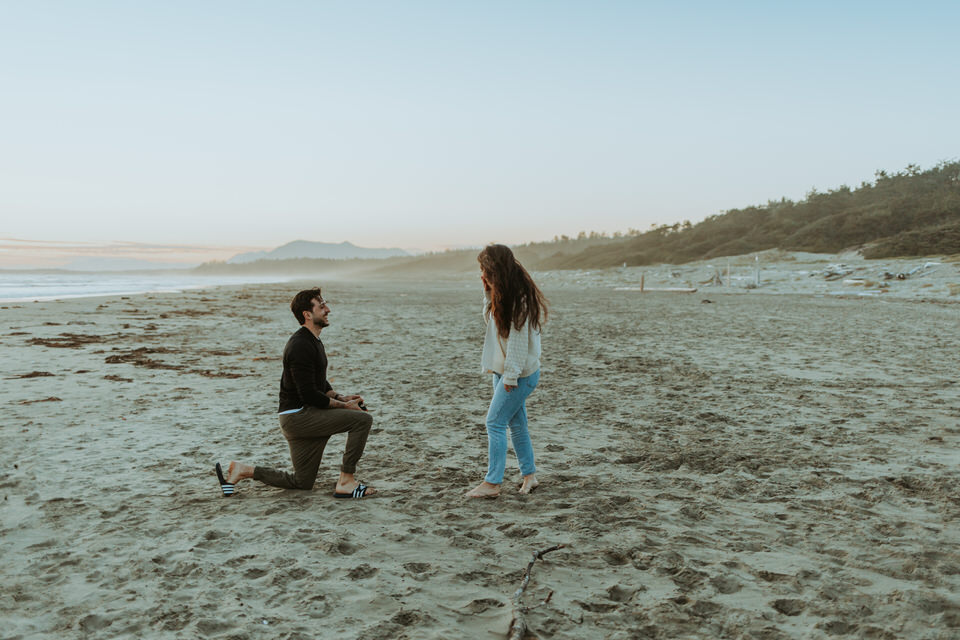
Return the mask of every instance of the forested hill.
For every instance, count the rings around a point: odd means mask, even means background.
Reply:
[[[661,226],[645,233],[587,248],[577,254],[555,255],[541,261],[537,268],[593,268],[623,264],[680,263],[723,256],[739,255],[775,248],[786,250],[832,253],[858,248],[867,258],[960,253],[960,162],[945,162],[925,171],[913,165],[898,173],[877,172],[875,182],[864,182],[855,190],[845,186],[823,193],[813,191],[801,202],[782,200],[711,216],[696,225]]]
[[[913,165],[897,173],[877,172],[876,179],[853,189],[843,186],[825,193],[813,191],[800,203],[784,199],[714,215],[697,224],[662,225],[644,233],[633,229],[626,234],[618,233],[611,237],[603,234],[582,232],[577,238],[557,237],[551,242],[531,243],[514,247],[517,256],[530,270],[573,269],[666,263],[678,264],[697,260],[754,253],[770,249],[831,253],[857,248],[867,258],[952,254],[960,254],[960,162],[945,162],[925,171]],[[245,264],[207,263],[195,269],[199,273],[255,273],[312,274],[319,271],[379,275],[413,275],[425,271],[453,273],[476,269],[476,249],[377,260],[261,260]]]

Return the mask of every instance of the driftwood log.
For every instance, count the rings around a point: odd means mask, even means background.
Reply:
[[[529,583],[532,570],[537,560],[541,558],[548,553],[565,547],[567,545],[562,544],[558,544],[548,548],[532,552],[532,558],[525,569],[521,585],[512,596],[513,616],[508,632],[508,640],[522,640],[527,631],[527,627],[525,616],[527,609],[522,603],[522,597]]]

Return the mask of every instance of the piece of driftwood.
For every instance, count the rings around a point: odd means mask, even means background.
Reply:
[[[537,560],[541,558],[548,553],[565,547],[567,545],[562,544],[558,544],[542,550],[532,552],[532,557],[525,570],[521,585],[513,595],[512,599],[513,611],[513,617],[508,632],[508,636],[509,640],[522,640],[527,630],[527,625],[525,619],[525,614],[528,609],[522,605],[522,598],[530,580],[532,569]]]
[[[812,271],[809,275],[813,276],[818,275],[827,280],[836,280],[844,277],[854,272],[854,269],[842,263],[840,264],[832,264],[828,265],[821,271]]]
[[[661,292],[688,293],[693,293],[697,292],[697,288],[681,288],[677,287],[673,288],[650,288],[628,287],[615,287],[614,291],[639,291],[640,293]]]

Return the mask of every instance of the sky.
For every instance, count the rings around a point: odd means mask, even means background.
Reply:
[[[300,239],[419,250],[545,240],[582,231],[615,232],[704,218],[727,210],[873,180],[875,170],[897,171],[912,163],[925,168],[960,157],[959,2],[741,2],[391,1],[373,2],[273,1],[57,2],[0,0],[0,265],[55,264],[75,255],[141,256],[147,259],[196,262]]]

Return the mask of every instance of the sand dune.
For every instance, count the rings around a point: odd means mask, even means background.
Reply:
[[[791,638],[795,637],[950,638],[960,637],[960,388],[960,299],[949,293],[960,272],[948,262],[926,277],[892,282],[889,293],[861,296],[866,287],[799,273],[824,260],[802,257],[768,266],[763,287],[702,285],[708,264],[645,269],[649,283],[693,282],[696,294],[642,294],[632,291],[639,269],[538,274],[554,311],[544,332],[543,382],[528,404],[541,488],[523,497],[509,484],[497,501],[466,501],[461,494],[482,478],[489,381],[477,373],[482,330],[473,274],[426,282],[321,282],[333,310],[325,338],[335,388],[364,393],[376,419],[359,477],[382,490],[377,500],[334,501],[331,494],[344,439],[332,439],[314,492],[287,492],[248,482],[232,499],[221,499],[211,466],[236,458],[289,467],[275,415],[282,345],[296,327],[287,305],[298,284],[224,288],[195,292],[3,305],[0,332],[4,361],[0,527],[0,601],[5,637],[412,638],[503,638],[512,616],[509,602],[532,550],[566,543],[537,566],[525,601],[549,601],[527,614],[532,630],[539,638]]]

